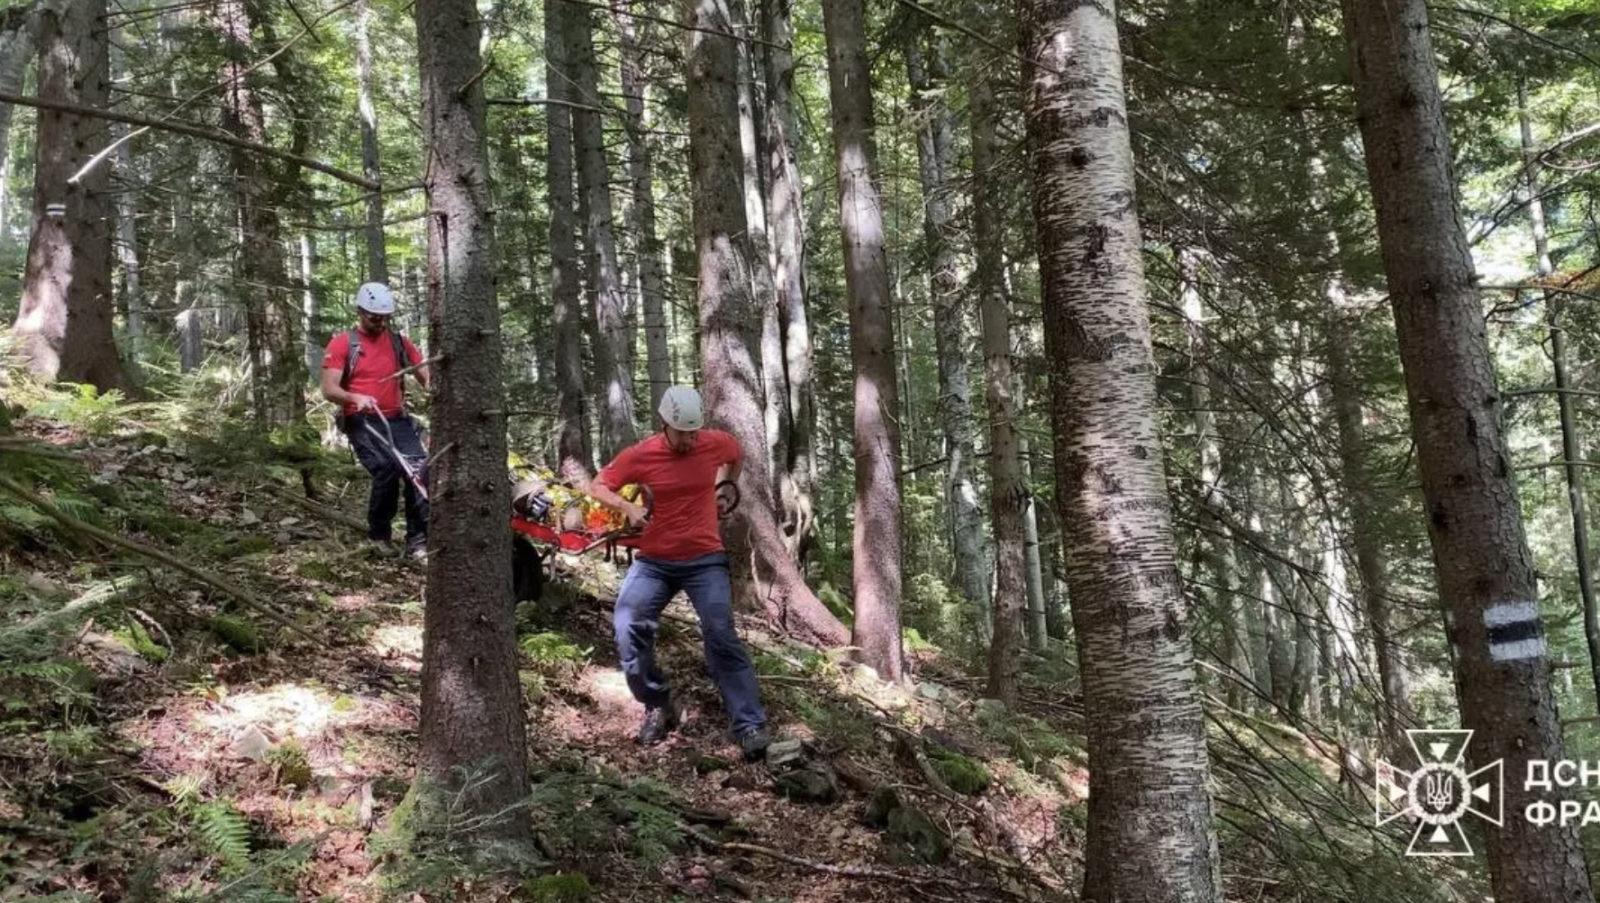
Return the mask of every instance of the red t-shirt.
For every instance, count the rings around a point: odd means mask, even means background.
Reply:
[[[724,550],[719,529],[715,489],[716,475],[720,466],[741,461],[741,450],[734,436],[717,429],[702,429],[694,446],[682,455],[669,448],[664,433],[658,433],[624,450],[598,474],[597,480],[614,491],[633,482],[647,486],[653,492],[654,504],[652,516],[637,544],[638,551],[646,557],[668,561],[682,561]]]
[[[393,341],[387,330],[373,337],[358,329],[356,333],[360,342],[360,350],[355,367],[345,388],[348,392],[373,396],[384,416],[397,416],[403,412],[403,377],[398,379],[392,377],[399,370],[414,365],[422,359],[417,349],[409,339],[401,337],[407,359],[404,364],[396,362]],[[348,355],[350,331],[346,330],[334,335],[326,349],[322,367],[342,372]],[[353,404],[344,404],[344,414],[354,414],[357,409]]]

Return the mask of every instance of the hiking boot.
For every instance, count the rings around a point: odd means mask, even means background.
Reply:
[[[763,727],[755,727],[746,730],[739,734],[736,741],[746,762],[753,762],[762,758],[771,743],[770,733]]]
[[[407,541],[406,553],[407,557],[421,561],[425,561],[428,553],[426,536],[412,538]]]
[[[654,746],[664,741],[667,737],[679,724],[679,716],[674,706],[670,703],[657,707],[648,707],[645,716],[638,733],[638,743],[647,746]]]

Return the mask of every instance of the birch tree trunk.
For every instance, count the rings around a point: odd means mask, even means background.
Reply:
[[[11,334],[18,340],[18,351],[30,370],[41,379],[89,383],[104,391],[128,386],[113,338],[112,249],[113,210],[108,191],[107,169],[99,166],[73,185],[68,181],[90,157],[108,144],[110,132],[106,121],[48,110],[39,110],[32,227],[19,312]],[[109,104],[109,77],[104,0],[70,0],[60,11],[44,10],[39,33],[39,94],[46,99],[102,108]]]
[[[1424,0],[1343,0],[1343,13],[1357,95],[1358,115],[1404,374],[1441,603],[1444,607],[1464,728],[1475,730],[1468,756],[1476,767],[1502,758],[1507,776],[1504,828],[1484,832],[1495,899],[1527,903],[1591,901],[1590,881],[1576,826],[1535,826],[1519,815],[1541,795],[1524,786],[1528,760],[1563,758],[1561,729],[1551,688],[1533,561],[1525,539],[1508,449],[1502,431],[1502,411],[1470,254],[1456,205],[1447,134]]]
[[[970,613],[986,613],[990,574],[984,538],[982,513],[972,475],[975,458],[975,430],[966,359],[966,300],[957,258],[960,227],[953,211],[954,121],[942,94],[950,83],[941,45],[928,27],[906,41],[905,61],[914,112],[919,124],[918,153],[924,212],[924,243],[931,266],[930,289],[934,306],[934,328],[939,377],[938,411],[946,460],[945,483],[956,583]]]
[[[1193,659],[1188,611],[1179,584],[1157,423],[1155,378],[1115,6],[1060,0],[1023,0],[1026,55],[1037,64],[1028,71],[1027,130],[1034,166],[1034,211],[1039,243],[1060,520],[1067,535],[1067,571],[1088,722],[1090,789],[1083,899],[1092,903],[1210,903],[1220,898],[1217,845],[1212,819],[1205,734]]]
[[[1027,601],[1026,635],[1030,649],[1035,652],[1044,652],[1048,644],[1048,638],[1038,525],[1037,502],[1032,493],[1032,468],[1028,442],[1025,438],[1019,441],[1019,454],[1023,469],[1023,486],[1028,490],[1023,510],[1025,566]]]
[[[357,0],[355,20],[356,76],[362,150],[362,169],[364,177],[376,181],[381,180],[381,159],[377,116],[372,87],[372,55],[370,38],[371,0]],[[365,235],[367,280],[387,284],[389,279],[386,251],[383,194],[377,190],[367,194]]]
[[[415,792],[424,829],[446,804],[456,819],[482,818],[472,834],[517,853],[532,847],[524,802],[528,793],[526,742],[511,599],[510,533],[500,318],[495,285],[496,252],[484,140],[485,108],[481,71],[479,12],[472,0],[417,0],[415,7],[425,149],[430,164],[427,195],[429,347],[441,359],[434,376],[432,430],[436,458],[430,465],[429,551],[424,628],[419,757]]]
[[[594,354],[601,456],[609,460],[637,439],[631,370],[627,350],[630,340],[620,265],[615,242],[607,160],[600,114],[591,108],[599,108],[598,75],[593,41],[594,17],[587,7],[571,6],[560,14],[567,27],[567,65],[574,91],[571,97],[578,105],[571,108],[579,187],[586,216],[584,229],[589,289],[592,295],[595,332]]]
[[[814,440],[816,422],[813,350],[806,304],[803,200],[795,146],[797,130],[793,105],[794,63],[792,53],[791,0],[762,0],[762,53],[766,92],[766,183],[768,215],[772,230],[773,271],[787,399],[783,405],[786,457],[778,474],[785,540],[793,556],[800,561],[815,532],[814,498],[817,474]]]
[[[566,62],[565,18],[571,7],[560,2],[548,4],[544,12],[544,33],[547,93],[553,102],[547,106],[547,190],[552,320],[555,355],[554,367],[557,392],[558,428],[555,471],[567,479],[586,478],[594,466],[584,385],[582,312],[577,268],[572,119],[568,101],[572,99],[571,78]]]
[[[629,218],[635,237],[639,291],[644,321],[650,400],[647,418],[655,416],[662,395],[672,383],[670,353],[668,345],[663,280],[663,245],[657,233],[654,187],[654,153],[648,132],[650,123],[646,103],[649,81],[640,31],[648,24],[635,22],[629,11],[636,0],[613,0],[612,7],[620,39],[620,81],[625,102],[625,123],[628,145],[628,166],[633,195]]]
[[[842,645],[850,633],[811,592],[786,547],[773,511],[771,482],[764,455],[752,453],[765,439],[759,349],[760,313],[751,294],[741,171],[729,162],[739,159],[736,43],[731,34],[731,16],[725,0],[683,0],[683,20],[695,29],[688,32],[688,109],[693,217],[698,263],[697,294],[706,404],[711,421],[735,436],[747,453],[738,483],[744,500],[726,529],[739,592],[753,597],[770,618],[789,634],[824,645]]]
[[[837,171],[854,378],[854,419],[855,497],[853,555],[854,624],[853,641],[861,661],[877,670],[882,679],[899,681],[904,671],[899,607],[902,587],[902,527],[899,478],[901,466],[898,389],[895,368],[895,343],[880,196],[874,181],[876,168],[870,72],[865,51],[866,32],[862,0],[824,0],[823,6]]]

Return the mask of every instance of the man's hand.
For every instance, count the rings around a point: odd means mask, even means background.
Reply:
[[[348,402],[356,407],[357,412],[366,411],[370,411],[375,414],[379,413],[379,407],[375,398],[368,395],[356,393],[348,393],[347,398]]]
[[[625,503],[626,507],[621,508],[631,527],[641,528],[648,523],[650,514],[643,506],[633,503]]]

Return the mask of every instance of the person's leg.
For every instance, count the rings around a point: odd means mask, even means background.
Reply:
[[[640,558],[631,565],[620,587],[614,613],[614,630],[620,663],[630,689],[635,698],[649,708],[658,708],[666,705],[669,699],[670,687],[666,678],[656,666],[655,646],[660,616],[675,590],[670,580],[649,560]]]
[[[382,448],[364,425],[372,420],[363,414],[350,417],[349,438],[358,460],[372,477],[368,510],[369,538],[378,541],[389,541],[392,537],[392,521],[398,507],[400,474],[398,466],[386,449]]]
[[[745,648],[735,631],[731,606],[731,584],[726,554],[718,553],[683,563],[683,586],[700,620],[708,669],[721,694],[735,735],[739,736],[765,725],[766,715],[760,701],[755,671]]]
[[[426,452],[422,446],[419,432],[414,421],[408,416],[402,416],[390,421],[395,447],[411,464],[423,487],[427,487]],[[411,482],[401,473],[399,477],[404,493],[406,521],[406,539],[409,546],[425,541],[427,532],[428,502],[418,494]]]

